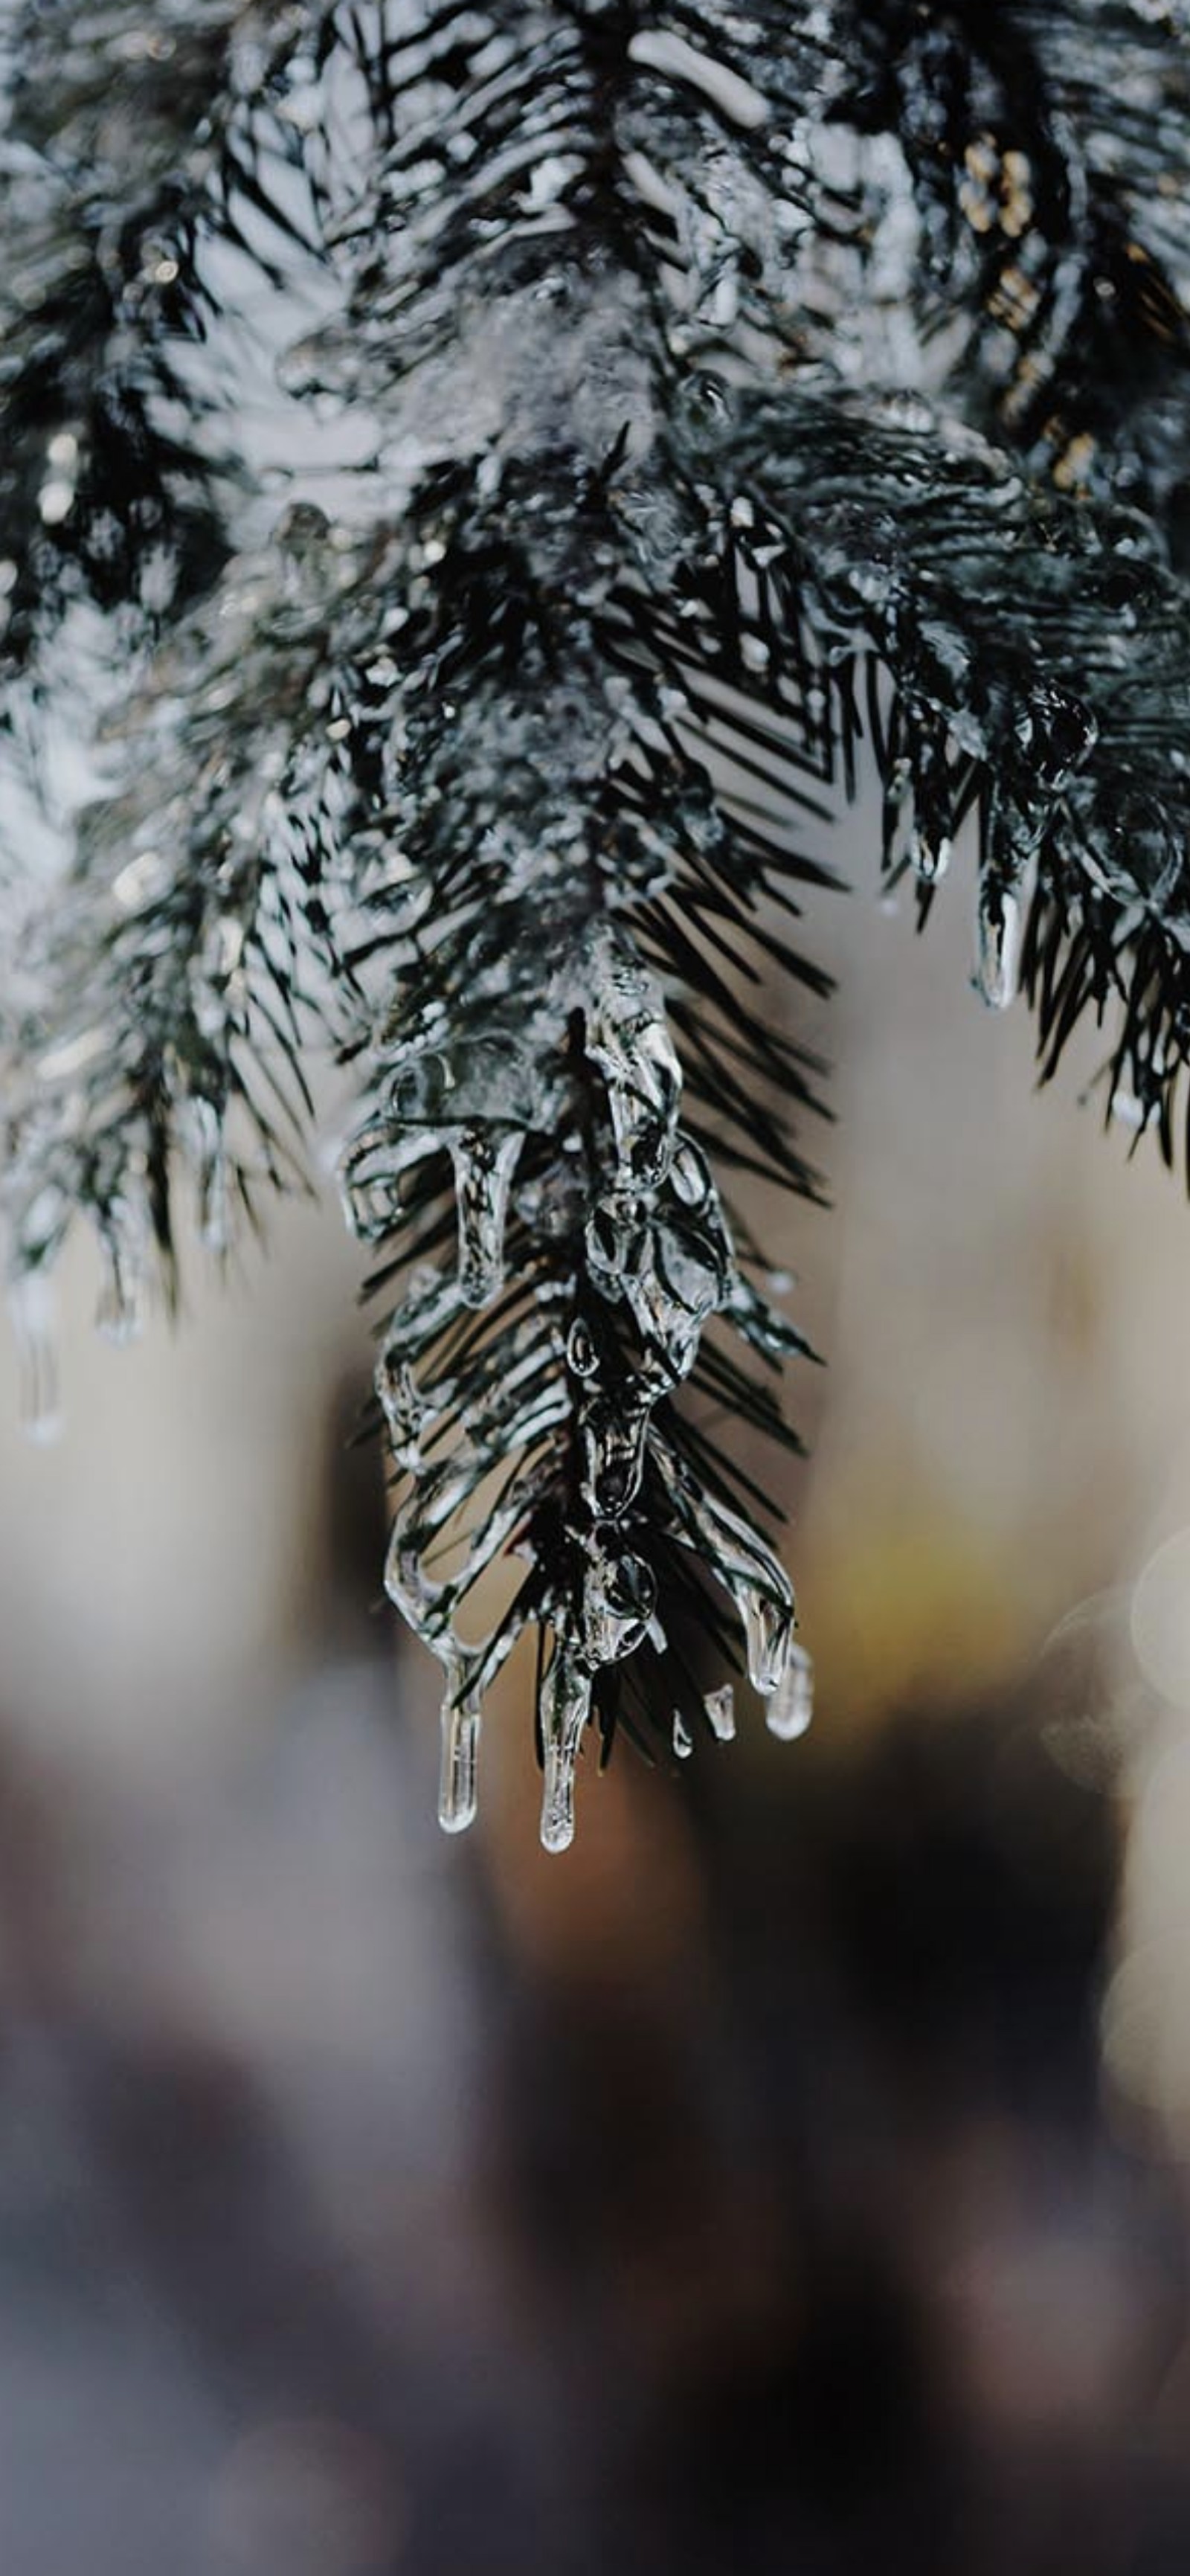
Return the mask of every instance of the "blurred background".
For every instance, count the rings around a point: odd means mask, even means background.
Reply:
[[[788,1401],[813,1453],[785,1482],[789,1558],[820,1680],[814,1732],[792,1747],[750,1724],[661,1777],[622,1748],[606,1777],[584,1762],[576,1848],[562,1861],[540,1853],[525,1676],[512,1666],[486,1730],[479,1826],[459,1843],[435,1827],[437,1673],[379,1601],[386,1509],[378,1450],[351,1445],[370,1360],[355,1263],[332,1203],[278,1211],[269,1252],[223,1284],[192,1260],[185,1324],[116,1353],[91,1335],[95,1269],[80,1242],[60,1280],[64,1435],[51,1447],[22,1440],[15,1347],[0,1424],[0,2568],[5,2576],[661,2576],[870,2576],[875,2567],[922,2576],[1182,2576],[1190,2561],[1190,1214],[1180,1185],[1072,1073],[1038,1098],[1024,1010],[995,1018],[970,993],[971,878],[958,867],[924,939],[871,889],[823,900],[813,939],[832,948],[842,988],[822,1028],[838,1124],[816,1140],[836,1209],[767,1208],[772,1256],[796,1272],[795,1311],[830,1366],[792,1373]]]

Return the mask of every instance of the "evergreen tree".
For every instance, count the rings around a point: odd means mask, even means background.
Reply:
[[[990,1004],[1029,994],[1047,1074],[1084,1014],[1111,1024],[1109,1087],[1170,1158],[1190,1021],[1187,525],[1190,48],[1183,0],[700,0],[337,0],[4,2],[0,520],[7,1201],[12,1275],[25,1302],[80,1211],[100,1238],[105,1328],[129,1332],[148,1289],[175,1297],[179,1192],[216,1252],[300,1171],[312,1052],[339,1053],[359,1083],[344,1195],[387,1303],[375,1384],[398,1487],[387,1590],[444,1666],[442,1822],[471,1818],[482,1694],[524,1629],[536,1629],[544,1841],[570,1840],[576,1760],[588,1725],[659,1748],[733,1731],[731,1674],[744,1665],[778,1735],[806,1723],[811,1677],[761,1495],[695,1403],[789,1444],[772,1372],[805,1342],[774,1303],[729,1185],[749,1171],[819,1194],[801,1124],[820,1104],[820,1065],[770,1014],[758,979],[775,960],[796,992],[827,989],[797,930],[806,889],[830,881],[799,839],[852,788],[864,740],[883,780],[883,867],[929,910],[964,821],[977,824],[978,979]],[[519,1560],[509,1607],[483,1645],[463,1644],[455,1622],[486,1567]]]

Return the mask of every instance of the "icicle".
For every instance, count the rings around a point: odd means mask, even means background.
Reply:
[[[885,787],[883,824],[884,866],[894,874],[911,862],[917,843],[915,790],[909,762],[903,756],[892,765]]]
[[[715,1201],[716,1227],[687,1222],[680,1232],[656,1215],[643,1237],[642,1255],[635,1269],[623,1276],[623,1293],[643,1342],[663,1355],[669,1377],[674,1382],[688,1375],[696,1359],[705,1322],[728,1301],[731,1276],[730,1248]]]
[[[455,1175],[459,1249],[458,1288],[463,1304],[476,1309],[491,1303],[503,1285],[504,1236],[513,1174],[524,1140],[523,1131],[474,1126],[465,1128],[450,1137],[450,1151]]]
[[[914,831],[909,853],[910,863],[919,881],[926,884],[933,884],[941,881],[948,871],[953,853],[952,840],[943,834],[933,843],[918,829]]]
[[[733,1741],[736,1733],[733,1687],[729,1682],[707,1693],[704,1702],[705,1714],[715,1736],[721,1743]]]
[[[477,1767],[482,1708],[478,1691],[463,1680],[464,1655],[446,1659],[447,1684],[441,1708],[441,1771],[438,1815],[443,1831],[454,1834],[463,1831],[473,1822],[477,1811]]]
[[[803,1647],[791,1640],[788,1644],[786,1670],[767,1704],[766,1721],[770,1733],[783,1740],[794,1740],[806,1732],[812,1720],[814,1696],[814,1676],[812,1659]]]
[[[582,1317],[577,1317],[571,1326],[567,1341],[566,1355],[568,1368],[583,1381],[597,1374],[599,1364],[599,1353],[590,1327]]]
[[[10,1283],[8,1303],[18,1350],[21,1426],[27,1438],[39,1445],[48,1445],[60,1436],[64,1425],[59,1398],[57,1353],[53,1330],[55,1300],[51,1281],[41,1272],[23,1272]]]
[[[744,1626],[748,1675],[753,1687],[766,1699],[776,1692],[786,1673],[795,1611],[793,1591],[785,1572],[770,1549],[740,1516],[699,1489],[694,1480],[659,1440],[651,1443],[652,1454],[676,1506],[684,1542],[704,1553],[709,1569],[733,1598]]]
[[[685,1206],[701,1209],[714,1194],[714,1185],[705,1154],[690,1138],[683,1137],[674,1152],[669,1175],[671,1187]]]
[[[198,1217],[199,1238],[206,1249],[219,1257],[227,1252],[230,1240],[230,1179],[222,1116],[213,1101],[195,1098],[190,1105],[190,1127],[197,1158]]]
[[[560,1853],[573,1841],[575,1772],[582,1735],[590,1713],[592,1677],[571,1650],[559,1640],[543,1685],[541,1712],[544,1760],[544,1782],[540,1835],[545,1850]]]
[[[1017,996],[1023,920],[1021,897],[1017,887],[998,877],[983,877],[979,894],[976,984],[989,1007],[1007,1009]]]
[[[131,1229],[109,1219],[102,1236],[104,1274],[95,1314],[96,1328],[113,1344],[123,1347],[138,1337],[144,1322],[144,1280],[139,1246],[131,1238]]]
[[[764,1698],[778,1692],[785,1678],[791,1643],[792,1604],[774,1593],[753,1571],[733,1568],[730,1575],[731,1587],[744,1621],[748,1675],[753,1686]]]
[[[1143,1130],[1152,1112],[1128,1086],[1117,1085],[1112,1091],[1109,1106],[1111,1116],[1125,1127],[1138,1131]]]

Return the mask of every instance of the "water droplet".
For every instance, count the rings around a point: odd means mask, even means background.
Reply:
[[[438,1815],[443,1831],[454,1834],[465,1830],[473,1821],[477,1811],[477,1766],[482,1714],[478,1694],[461,1682],[461,1676],[447,1664],[448,1679],[441,1710],[441,1771]]]
[[[75,485],[59,476],[48,478],[42,486],[38,495],[39,514],[44,524],[49,527],[61,525],[71,514],[75,500]]]
[[[1126,1127],[1138,1131],[1143,1129],[1151,1113],[1133,1091],[1118,1084],[1111,1094],[1110,1109],[1112,1117]]]
[[[1001,878],[984,876],[979,891],[976,982],[979,992],[991,1008],[1006,1009],[1015,1000],[1018,991],[1023,914],[1019,891]]]
[[[619,1519],[634,1499],[641,1484],[645,1441],[652,1399],[638,1384],[628,1384],[615,1395],[594,1395],[584,1408],[581,1427],[585,1455],[584,1496],[597,1518]]]
[[[814,1673],[811,1656],[796,1641],[790,1640],[787,1651],[788,1658],[783,1675],[768,1702],[766,1710],[766,1722],[770,1732],[781,1740],[794,1740],[806,1732],[812,1721],[814,1698]]]
[[[559,1641],[543,1684],[541,1712],[544,1764],[544,1782],[540,1835],[545,1850],[560,1853],[573,1841],[575,1775],[582,1734],[589,1718],[592,1677],[569,1648]]]
[[[95,1314],[96,1328],[115,1346],[125,1346],[138,1337],[144,1324],[144,1280],[140,1248],[109,1224],[102,1237],[104,1273]]]
[[[705,1712],[715,1738],[722,1742],[732,1741],[736,1733],[733,1685],[727,1683],[707,1693],[704,1703]]]
[[[1099,733],[1098,718],[1086,704],[1058,686],[1047,682],[1038,684],[1018,713],[1014,731],[1028,763],[1031,780],[1047,794],[1059,795],[1095,747]]]
[[[750,1573],[735,1575],[733,1586],[743,1616],[749,1677],[754,1688],[765,1698],[778,1691],[786,1675],[791,1643],[791,1604]]]
[[[219,1257],[227,1252],[231,1237],[231,1175],[225,1143],[223,1118],[214,1101],[195,1097],[188,1105],[187,1120],[188,1139],[197,1163],[198,1222],[199,1238],[206,1249]]]
[[[593,1334],[585,1319],[577,1317],[571,1327],[567,1342],[567,1364],[573,1374],[584,1380],[596,1375],[599,1365],[599,1355]]]
[[[944,834],[933,843],[919,832],[915,833],[910,853],[911,864],[918,879],[927,884],[939,882],[948,872],[953,854],[952,840]]]
[[[121,910],[134,913],[163,893],[169,881],[169,866],[163,855],[154,849],[148,849],[140,852],[125,864],[114,879],[112,887],[113,898]]]
[[[52,1283],[43,1271],[21,1272],[10,1284],[8,1302],[18,1353],[21,1427],[27,1438],[38,1445],[48,1445],[60,1437],[64,1425],[60,1402],[57,1354],[54,1333],[55,1301]]]

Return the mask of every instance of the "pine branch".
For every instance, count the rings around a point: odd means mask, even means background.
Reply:
[[[773,1019],[771,977],[820,1003],[830,986],[803,941],[806,904],[835,881],[801,837],[831,820],[870,758],[882,779],[884,868],[916,876],[924,921],[968,817],[977,821],[981,984],[990,1002],[1030,994],[1046,1074],[1085,1015],[1112,1020],[1110,1087],[1172,1157],[1187,1039],[1185,494],[1187,55],[1178,25],[1116,0],[996,9],[558,0],[484,10],[383,0],[372,9],[165,11],[159,45],[124,8],[19,15],[1,188],[17,261],[0,398],[0,543],[9,554],[8,760],[51,805],[48,706],[85,663],[94,721],[74,872],[40,927],[40,971],[7,1008],[15,1266],[43,1267],[81,1206],[108,1247],[107,1321],[126,1323],[150,1261],[173,1294],[178,1167],[192,1173],[208,1238],[297,1170],[316,1039],[356,1066],[362,1105],[343,1180],[388,1310],[375,1383],[397,1482],[387,1588],[444,1667],[442,1821],[470,1820],[483,1695],[524,1631],[537,1629],[544,1840],[564,1846],[587,1726],[667,1755],[732,1730],[731,1677],[744,1665],[778,1734],[805,1724],[810,1676],[748,1438],[790,1443],[769,1378],[805,1342],[761,1293],[762,1263],[714,1175],[750,1171],[821,1199],[802,1125],[825,1108],[818,1055]],[[275,410],[236,446],[232,355],[252,338],[245,277],[278,362]],[[316,430],[329,515],[291,458]]]

